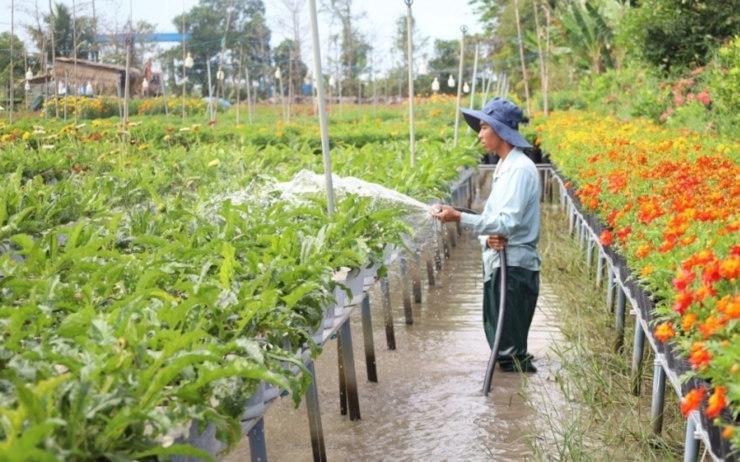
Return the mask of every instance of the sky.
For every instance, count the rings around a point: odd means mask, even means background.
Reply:
[[[415,0],[412,5],[413,13],[422,36],[429,37],[428,45],[424,51],[431,58],[433,39],[455,39],[460,37],[460,26],[466,25],[471,33],[479,32],[481,27],[466,0]],[[406,11],[404,0],[355,0],[355,10],[366,12],[366,16],[361,22],[360,29],[377,51],[376,60],[381,61],[375,66],[388,69],[392,64],[389,52],[395,31],[395,19]],[[131,0],[134,22],[141,19],[155,24],[158,32],[175,32],[172,20],[175,16],[197,4],[197,0]],[[48,9],[48,0],[15,0],[15,33],[27,41],[28,37],[22,25],[34,22],[35,4],[45,13]],[[271,45],[275,46],[290,33],[281,24],[284,12],[281,0],[265,0],[268,25],[272,31]],[[125,23],[128,17],[128,1],[96,0],[97,13],[112,25]],[[320,12],[318,21],[322,47],[322,62],[328,53],[327,40],[329,33],[329,16]],[[0,31],[10,31],[10,21],[11,0],[0,0]],[[310,30],[308,26],[308,0],[305,0],[303,11],[304,25],[304,45],[306,52],[310,52]],[[83,14],[91,15],[91,0],[76,0],[76,8]],[[62,0],[68,7],[72,9],[72,0]],[[320,6],[322,0],[316,0]]]

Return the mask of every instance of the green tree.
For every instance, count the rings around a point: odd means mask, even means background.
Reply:
[[[127,43],[131,33],[133,33],[134,39],[134,44],[132,49],[131,66],[142,69],[145,61],[145,55],[156,51],[156,44],[146,41],[146,37],[150,34],[155,32],[155,26],[148,22],[139,20],[130,31],[127,24],[117,34],[111,34],[110,40],[102,46],[102,54],[104,61],[108,63],[124,65],[126,61]]]
[[[562,32],[566,43],[571,53],[575,56],[577,65],[590,69],[591,75],[597,75],[607,68],[613,67],[614,63],[611,53],[613,46],[613,32],[605,17],[600,11],[596,1],[587,0],[582,3],[574,2],[563,5],[558,14],[563,28]]]
[[[13,44],[13,73],[14,97],[19,99],[23,94],[23,86],[22,84],[25,72],[23,57],[25,53],[25,47],[22,41],[16,35],[11,36],[10,32],[2,32],[0,35],[0,49],[4,50],[10,50],[11,40]],[[3,90],[3,97],[0,105],[5,106],[10,93],[10,79],[11,57],[9,51],[0,53],[0,85]]]
[[[263,80],[269,71],[270,61],[270,31],[265,22],[265,8],[262,0],[235,1],[231,0],[203,0],[183,15],[178,16],[172,21],[179,32],[190,33],[191,37],[186,46],[194,60],[194,67],[188,71],[189,79],[202,85],[207,93],[207,81],[206,62],[210,61],[212,69],[212,79],[214,79],[221,52],[225,50],[225,59],[239,56],[239,48],[243,47],[246,56],[245,61],[250,68],[250,74],[252,78]],[[164,56],[167,62],[170,58],[181,59],[181,50],[173,51]]]
[[[407,40],[407,15],[402,13],[396,20],[396,32],[394,38],[394,46],[396,51],[404,57],[404,62],[408,63]],[[429,40],[429,38],[421,34],[417,25],[415,16],[412,16],[412,32],[413,52],[414,62],[418,64],[418,60],[427,44]]]
[[[292,84],[292,88],[296,88],[300,89],[305,75],[308,69],[307,65],[300,60],[300,55],[295,42],[290,39],[285,39],[274,49],[273,56],[275,66],[280,68],[285,84],[290,80]],[[287,95],[287,85],[285,89]]]
[[[73,26],[73,18],[72,13],[66,5],[61,3],[55,3],[53,9],[53,15],[47,14],[43,15],[43,20],[41,24],[34,26],[27,26],[27,30],[37,48],[46,51],[51,62],[51,49],[48,45],[50,41],[49,33],[52,28],[55,40],[55,55],[62,57],[73,57],[74,53],[74,47],[75,41],[74,32],[76,32],[76,42],[77,46],[76,57],[83,59],[92,59],[94,55],[95,32],[96,28],[94,18],[87,16],[77,16]],[[49,27],[53,21],[53,27]]]
[[[634,56],[640,57],[650,63],[667,71],[675,70],[679,72],[684,69],[703,65],[710,61],[713,52],[723,43],[740,33],[740,0],[642,0],[637,8],[633,8],[627,16],[624,34]]]

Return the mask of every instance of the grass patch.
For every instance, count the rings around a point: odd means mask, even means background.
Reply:
[[[642,380],[642,392],[639,397],[632,394],[630,376],[634,317],[627,314],[623,353],[614,353],[615,334],[614,315],[606,309],[605,289],[596,288],[594,270],[589,271],[576,241],[567,235],[568,224],[565,215],[556,208],[543,205],[540,249],[543,262],[541,274],[544,284],[548,284],[560,301],[555,309],[565,341],[552,349],[561,365],[556,377],[562,397],[533,397],[531,403],[541,414],[547,424],[545,429],[539,429],[540,437],[531,439],[535,458],[551,460],[676,460],[682,455],[684,422],[678,411],[677,397],[667,385],[663,431],[660,437],[651,432],[650,411],[653,354],[646,343]]]

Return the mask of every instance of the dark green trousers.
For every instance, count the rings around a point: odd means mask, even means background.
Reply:
[[[527,352],[527,339],[535,309],[539,292],[539,271],[533,271],[518,267],[507,267],[506,290],[506,307],[499,346],[498,361],[503,367],[516,362],[527,365],[533,357]],[[500,271],[497,267],[493,272],[489,281],[485,282],[484,289],[483,319],[485,334],[491,349],[494,341],[499,311],[500,283]]]

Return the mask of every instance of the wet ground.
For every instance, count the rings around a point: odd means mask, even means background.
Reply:
[[[375,284],[370,294],[373,317],[378,383],[367,382],[359,308],[352,318],[352,334],[362,419],[354,422],[339,413],[339,405],[336,342],[329,342],[315,364],[328,460],[418,460],[431,461],[454,460],[522,460],[542,457],[532,451],[534,446],[547,447],[549,429],[541,409],[557,407],[559,392],[555,377],[559,366],[548,347],[560,339],[553,310],[557,300],[544,282],[529,339],[529,346],[539,370],[536,374],[494,373],[491,395],[484,397],[481,391],[489,351],[482,327],[482,284],[479,245],[472,235],[463,234],[437,277],[436,286],[428,288],[423,277],[423,302],[413,305],[414,325],[405,325],[397,272],[390,273],[397,349],[390,352],[386,347],[379,284]],[[305,404],[295,410],[289,397],[277,400],[265,413],[265,431],[269,461],[303,461],[313,460]],[[233,462],[249,459],[249,444],[246,437],[225,460]]]

